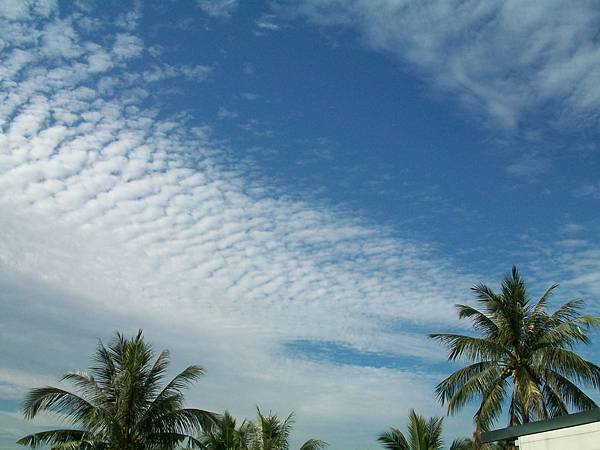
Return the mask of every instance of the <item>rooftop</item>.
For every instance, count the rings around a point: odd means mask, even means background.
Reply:
[[[514,440],[518,437],[528,435],[581,425],[590,423],[600,421],[600,408],[567,415],[551,419],[519,425],[482,433],[482,442],[486,443],[509,440]]]

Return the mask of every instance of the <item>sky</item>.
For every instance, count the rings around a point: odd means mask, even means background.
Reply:
[[[436,2],[400,0],[256,0],[107,1],[1,0],[0,17],[0,449],[15,449],[19,436],[57,424],[54,416],[24,422],[18,408],[26,390],[56,383],[64,371],[86,369],[99,339],[107,343],[118,329],[129,336],[141,328],[157,350],[170,349],[173,373],[194,362],[206,368],[206,375],[186,396],[191,405],[253,418],[256,406],[283,415],[296,412],[295,445],[313,436],[329,442],[332,450],[377,449],[376,435],[390,426],[403,427],[411,407],[427,416],[444,416],[432,388],[458,366],[446,363],[446,350],[427,338],[427,333],[469,329],[456,316],[454,304],[472,302],[469,288],[480,280],[495,288],[513,264],[519,267],[534,296],[558,281],[555,304],[578,296],[587,300],[587,312],[600,313],[600,35],[600,10],[596,2],[463,0]],[[447,440],[471,435],[473,410],[445,419]],[[591,346],[581,352],[598,363],[600,352]]]

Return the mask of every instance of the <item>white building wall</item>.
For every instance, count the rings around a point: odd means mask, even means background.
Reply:
[[[562,429],[555,430],[519,437],[517,443],[519,450],[600,450],[600,422],[586,424]]]

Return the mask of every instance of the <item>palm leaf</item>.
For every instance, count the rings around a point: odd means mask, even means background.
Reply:
[[[492,316],[482,312],[471,306],[461,304],[457,304],[456,307],[458,311],[459,319],[467,318],[471,320],[475,329],[486,333],[489,335],[496,335],[499,331],[498,325],[494,321]]]
[[[448,360],[452,361],[457,359],[464,358],[471,361],[497,359],[501,358],[507,354],[506,349],[497,342],[491,339],[474,337],[456,334],[446,333],[435,333],[428,336],[443,343],[450,348]]]
[[[89,434],[81,430],[71,429],[59,429],[57,430],[52,430],[35,433],[24,437],[20,439],[16,442],[17,444],[34,448],[45,445],[56,446],[73,443],[80,443],[90,439],[91,437]]]
[[[40,388],[32,389],[25,397],[23,404],[23,411],[26,419],[33,419],[41,411],[48,411],[60,413],[70,417],[75,421],[81,420],[95,413],[98,409],[85,399],[75,394],[56,387],[47,386]]]
[[[299,450],[321,450],[327,447],[328,445],[327,443],[321,440],[315,439],[309,439],[301,446]]]
[[[399,430],[393,427],[387,431],[382,433],[378,436],[377,441],[383,445],[386,449],[391,450],[410,450],[410,447],[406,438],[403,433]]]

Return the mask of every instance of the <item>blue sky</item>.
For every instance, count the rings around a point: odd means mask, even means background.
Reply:
[[[553,281],[561,282],[556,301],[583,296],[592,312],[600,312],[599,178],[600,106],[600,12],[592,1],[531,3],[469,0],[432,3],[395,0],[204,1],[72,2],[6,0],[0,4],[0,248],[1,329],[0,372],[0,446],[7,449],[22,434],[56,422],[51,416],[33,424],[21,420],[17,405],[28,387],[55,382],[64,370],[86,368],[98,337],[107,341],[115,328],[131,333],[141,326],[155,346],[172,350],[175,369],[198,361],[208,369],[205,379],[190,393],[190,401],[210,409],[251,417],[256,404],[284,415],[294,409],[298,419],[296,441],[313,435],[330,442],[333,448],[375,448],[375,434],[391,425],[402,426],[411,407],[427,415],[443,415],[431,389],[449,370],[443,349],[426,340],[426,333],[464,327],[455,317],[453,303],[469,301],[469,287],[480,280],[495,286],[514,263],[520,267],[534,294]],[[448,419],[448,438],[470,435],[472,410]],[[585,354],[597,361],[600,355],[592,348]]]

